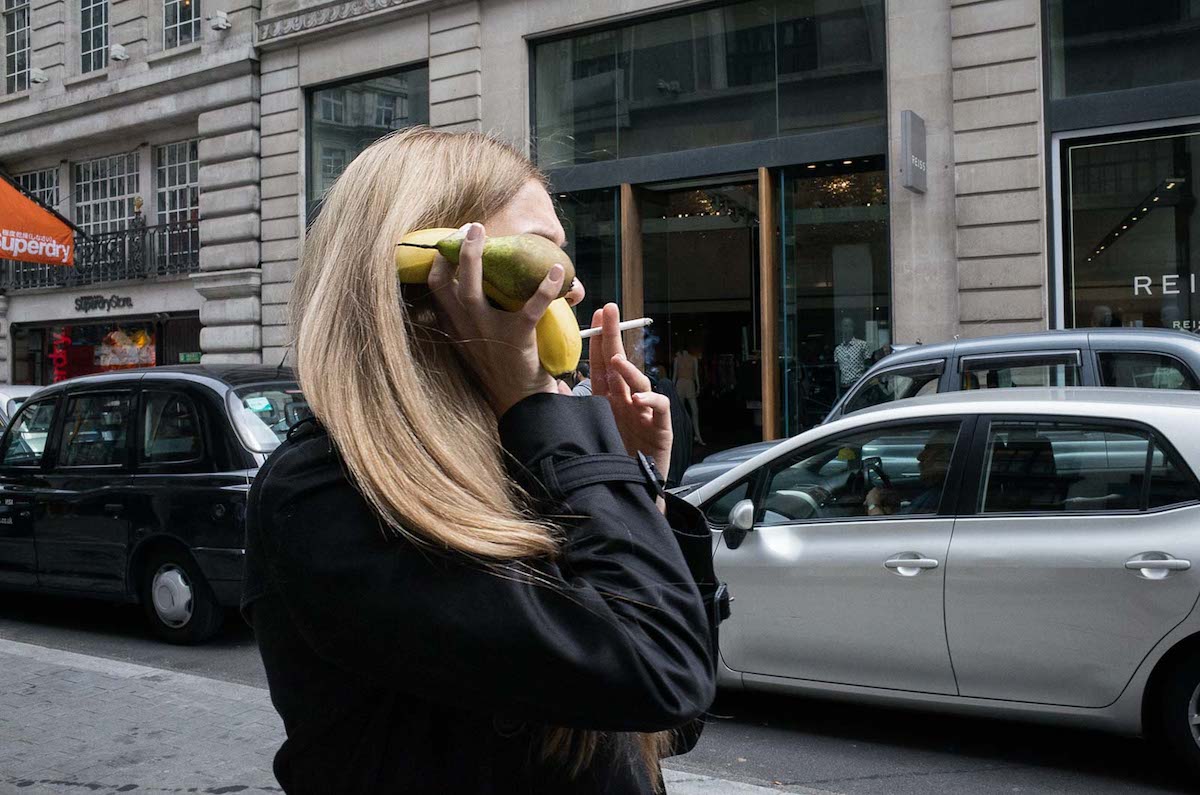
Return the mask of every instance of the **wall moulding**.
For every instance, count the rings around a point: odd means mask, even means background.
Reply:
[[[261,46],[273,46],[280,42],[290,41],[308,32],[323,29],[336,29],[340,32],[354,23],[369,21],[377,15],[397,10],[407,11],[417,9],[428,10],[448,4],[447,0],[341,0],[279,17],[259,21],[256,26],[256,43]]]

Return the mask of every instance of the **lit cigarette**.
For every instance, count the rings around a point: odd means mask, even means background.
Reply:
[[[650,318],[644,317],[636,319],[621,322],[618,327],[622,332],[651,325],[654,321]],[[585,339],[598,335],[603,332],[601,327],[582,329],[580,336]]]

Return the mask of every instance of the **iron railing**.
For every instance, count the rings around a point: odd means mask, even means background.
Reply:
[[[87,235],[76,235],[75,267],[4,261],[0,278],[0,287],[12,290],[75,286],[151,278],[173,274],[193,273],[199,269],[199,221],[191,220],[180,222]]]

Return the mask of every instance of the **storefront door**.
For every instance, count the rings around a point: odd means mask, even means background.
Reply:
[[[694,461],[711,451],[762,439],[762,367],[759,319],[759,232],[757,176],[641,187],[636,191],[640,218],[644,314],[655,321],[644,337],[643,357],[648,371],[670,380],[693,422]]]

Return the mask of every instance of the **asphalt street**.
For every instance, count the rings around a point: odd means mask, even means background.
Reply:
[[[772,696],[724,694],[713,707],[713,717],[698,747],[688,756],[671,761],[675,770],[741,781],[778,791],[813,793],[1086,793],[1090,795],[1193,792],[1198,789],[1173,773],[1168,763],[1143,741],[1095,733]],[[203,647],[172,647],[150,636],[138,608],[87,601],[0,593],[0,638],[264,689],[267,684],[250,630],[232,613],[218,638]]]

